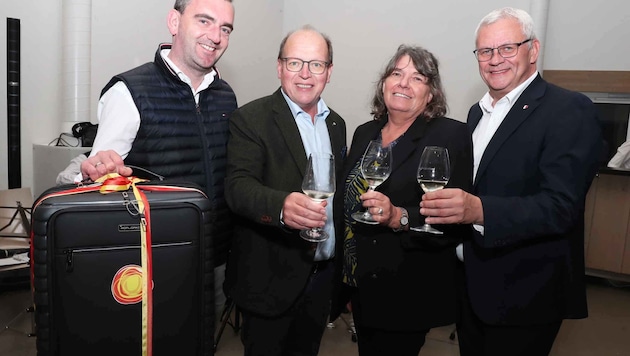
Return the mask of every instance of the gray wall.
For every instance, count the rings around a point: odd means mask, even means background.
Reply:
[[[450,0],[431,2],[412,0],[323,0],[315,1],[291,0],[234,0],[236,10],[235,27],[228,50],[218,65],[222,76],[234,87],[240,105],[271,92],[279,86],[275,66],[279,42],[285,33],[306,23],[310,23],[331,37],[334,45],[334,67],[331,82],[323,95],[328,104],[346,118],[350,138],[356,126],[370,119],[368,105],[378,73],[399,44],[404,43],[423,45],[439,58],[450,109],[450,116],[463,121],[470,105],[483,95],[485,88],[478,75],[476,62],[471,52],[474,47],[473,32],[480,18],[494,8],[507,5],[504,1],[492,0],[469,2]],[[0,5],[0,18],[12,17],[21,19],[22,167],[22,187],[31,186],[33,178],[32,144],[47,144],[58,136],[67,123],[61,113],[61,24],[62,0],[1,0]],[[598,3],[584,0],[550,0],[543,69],[602,70],[630,70],[630,47],[626,43],[630,36],[630,3],[622,0],[610,0]],[[91,68],[90,93],[91,116],[84,119],[95,122],[96,103],[101,89],[111,76],[152,59],[158,43],[171,40],[166,25],[166,15],[174,0],[92,0]],[[0,144],[0,189],[7,188],[6,104],[6,23],[0,26]],[[535,0],[513,0],[509,5],[529,10]]]

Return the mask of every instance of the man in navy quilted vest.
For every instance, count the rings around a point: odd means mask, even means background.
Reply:
[[[237,106],[235,94],[229,85],[221,79],[215,65],[228,46],[230,34],[233,30],[234,10],[232,0],[177,0],[167,19],[167,25],[172,37],[172,44],[159,44],[154,61],[114,76],[102,91],[98,107],[99,126],[90,157],[81,164],[82,179],[96,179],[108,173],[115,172],[125,176],[141,176],[142,172],[130,169],[129,165],[140,167],[170,179],[193,182],[200,186],[213,203],[213,220],[210,226],[214,252],[216,308],[223,305],[222,283],[227,255],[232,236],[232,218],[223,195],[229,115]]]

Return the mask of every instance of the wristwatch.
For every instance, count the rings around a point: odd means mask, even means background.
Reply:
[[[406,209],[401,207],[400,209],[401,211],[400,226],[399,228],[395,228],[391,229],[395,232],[398,232],[404,230],[408,225],[409,224],[408,213]]]

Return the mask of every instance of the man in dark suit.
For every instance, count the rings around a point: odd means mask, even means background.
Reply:
[[[490,355],[548,355],[563,319],[586,318],[587,312],[584,272],[584,207],[585,197],[597,168],[602,140],[595,107],[586,96],[551,85],[542,79],[536,68],[540,44],[533,31],[533,20],[524,10],[507,8],[493,11],[481,20],[476,32],[476,54],[480,73],[489,91],[468,113],[468,124],[473,134],[474,172],[473,195],[454,188],[425,194],[420,210],[430,224],[453,223],[473,223],[473,236],[458,247],[458,256],[463,260],[461,305],[457,328],[461,355],[485,356]]]
[[[320,203],[313,201],[300,191],[309,153],[317,152],[333,154],[337,173],[342,167],[346,144],[346,129],[344,120],[326,105],[320,97],[332,74],[332,47],[329,38],[308,26],[287,35],[281,43],[277,65],[281,88],[271,95],[253,101],[236,110],[230,118],[230,132],[228,147],[226,198],[231,209],[238,215],[234,238],[226,272],[225,291],[243,313],[241,337],[246,355],[317,355],[321,338],[328,319],[333,276],[335,271],[333,260],[341,234],[334,223],[342,221],[342,207],[333,209],[332,198]],[[331,237],[324,242],[314,243],[303,240],[299,235],[299,230],[321,226]]]

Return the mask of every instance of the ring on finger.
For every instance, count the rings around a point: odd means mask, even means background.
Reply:
[[[378,215],[382,215],[383,213],[383,208],[379,208],[378,213]]]
[[[98,162],[93,166],[96,167],[100,165],[103,164],[102,162]]]

